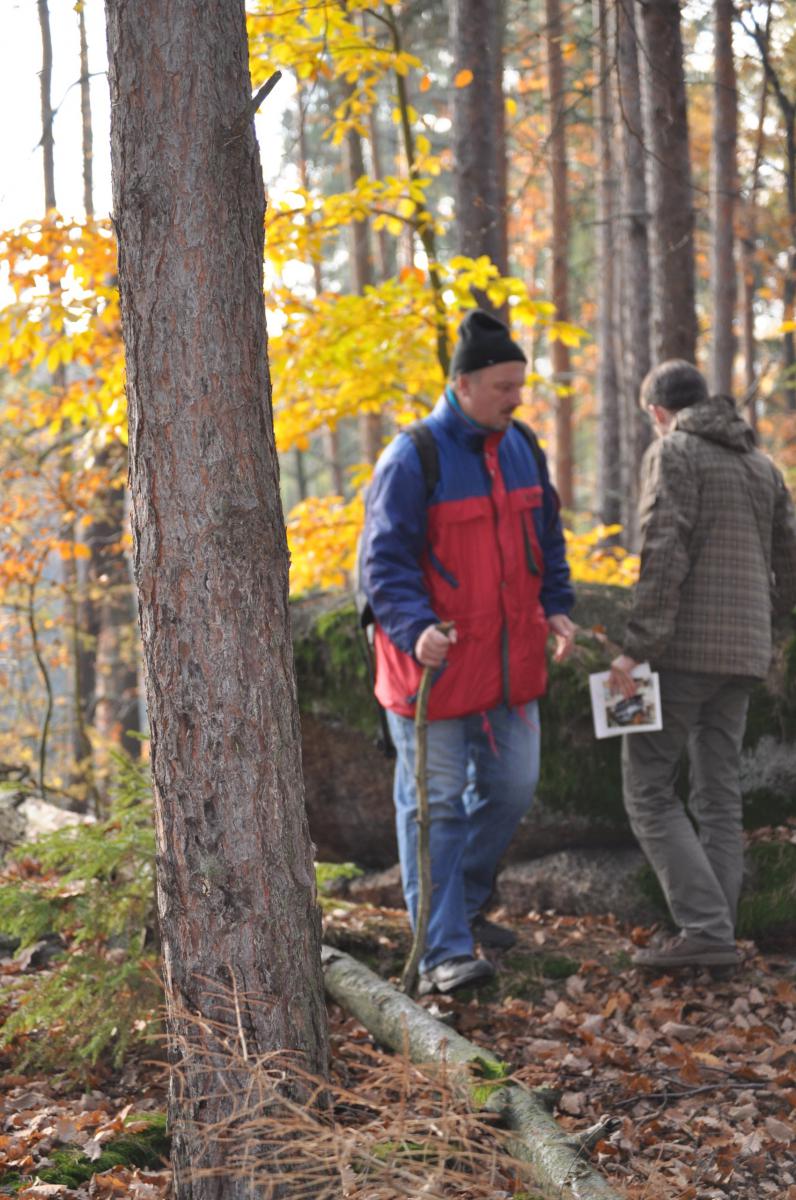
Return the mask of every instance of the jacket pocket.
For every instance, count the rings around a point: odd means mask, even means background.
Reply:
[[[541,576],[543,571],[543,561],[533,512],[541,508],[542,500],[541,488],[535,487],[518,489],[511,493],[510,502],[515,535],[519,539],[521,558],[528,573],[537,578]]]

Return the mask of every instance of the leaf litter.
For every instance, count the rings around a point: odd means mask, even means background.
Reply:
[[[566,917],[534,912],[511,923],[519,938],[514,950],[493,957],[499,969],[498,982],[483,992],[425,998],[422,1005],[510,1064],[516,1081],[553,1091],[559,1125],[573,1134],[609,1115],[619,1119],[619,1127],[592,1151],[595,1165],[626,1200],[740,1200],[748,1197],[796,1200],[796,965],[791,954],[760,954],[751,943],[742,943],[743,964],[731,977],[718,979],[698,970],[653,974],[631,967],[627,951],[650,936],[648,929],[626,930],[610,917]],[[317,1161],[334,1170],[337,1195],[365,1200],[421,1195],[477,1200],[534,1194],[507,1156],[501,1132],[486,1118],[463,1112],[441,1082],[375,1045],[365,1030],[333,1004],[330,1008],[332,1110],[320,1119],[308,1116],[302,1134],[309,1150],[317,1138]],[[65,1147],[96,1160],[110,1141],[166,1108],[167,1076],[162,1064],[133,1057],[118,1073],[99,1064],[87,1085],[77,1086],[67,1075],[51,1080],[15,1074],[13,1060],[0,1061],[0,1195],[87,1199],[124,1195],[136,1200],[163,1200],[171,1194],[171,1171],[165,1162],[157,1169],[117,1166],[73,1187],[39,1179]],[[367,906],[345,906],[328,918],[327,939],[379,955],[381,973],[396,978],[410,938],[404,913]],[[320,1197],[326,1191],[316,1180],[306,1196]],[[4,1189],[3,1176],[21,1181]]]

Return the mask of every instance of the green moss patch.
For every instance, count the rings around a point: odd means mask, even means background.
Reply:
[[[92,1161],[76,1147],[70,1146],[55,1150],[49,1155],[54,1165],[39,1171],[38,1178],[43,1182],[74,1188],[86,1183],[96,1174],[100,1174],[118,1166],[148,1169],[159,1169],[170,1157],[170,1140],[166,1131],[166,1120],[164,1114],[147,1114],[128,1118],[128,1122],[137,1124],[146,1120],[147,1128],[134,1133],[123,1134],[107,1143],[99,1157]]]
[[[776,843],[761,842],[751,846],[747,852],[751,876],[751,887],[745,889],[740,900],[738,918],[738,936],[753,939],[762,944],[785,942],[789,944],[796,944],[796,846],[788,842]]]

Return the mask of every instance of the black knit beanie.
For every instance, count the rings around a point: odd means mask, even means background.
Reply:
[[[452,379],[458,375],[473,372],[485,367],[509,361],[528,362],[523,350],[512,340],[506,324],[482,310],[474,309],[466,315],[459,326],[458,337],[450,364],[450,375]]]

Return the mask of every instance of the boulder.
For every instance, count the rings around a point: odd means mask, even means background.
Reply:
[[[512,915],[522,916],[531,911],[551,910],[566,915],[613,914],[618,920],[640,922],[656,920],[661,914],[643,893],[639,882],[647,862],[639,849],[610,849],[599,848],[569,850],[547,855],[529,862],[510,863],[499,873],[495,900]]]
[[[397,858],[392,805],[392,762],[378,746],[380,728],[361,634],[350,597],[328,593],[292,603],[293,632],[304,749],[305,787],[310,828],[319,860],[352,861],[371,869],[388,868]],[[524,861],[565,850],[633,847],[633,840],[622,805],[618,739],[594,739],[588,688],[588,673],[606,669],[611,655],[592,631],[619,642],[632,599],[629,589],[579,584],[575,616],[582,630],[574,661],[551,667],[549,689],[541,704],[542,750],[540,782],[533,808],[518,830],[508,853],[509,861]],[[743,772],[745,823],[748,829],[781,822],[796,811],[796,639],[789,627],[778,634],[777,653],[769,678],[755,689],[751,700]],[[685,770],[680,786],[688,788]]]

